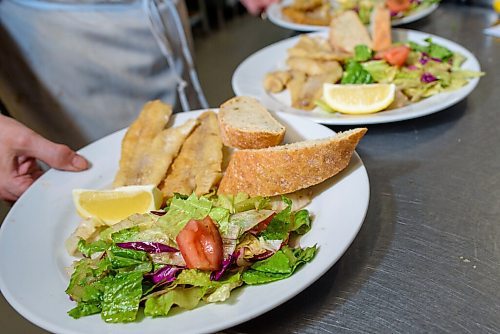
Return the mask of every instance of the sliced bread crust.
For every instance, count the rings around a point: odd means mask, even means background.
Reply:
[[[218,116],[221,135],[224,144],[230,147],[242,149],[253,149],[269,147],[277,145],[281,143],[284,137],[285,131],[285,127],[276,120],[256,99],[249,97],[242,96],[230,99],[220,106]]]
[[[289,193],[318,184],[340,172],[347,166],[358,143],[366,132],[367,128],[358,128],[324,139],[310,140],[279,146],[262,149],[236,151],[233,155],[219,186],[218,192],[225,194],[235,194],[243,192],[251,196],[271,196]]]
[[[350,10],[338,15],[333,18],[330,25],[329,38],[329,43],[333,49],[351,53],[354,53],[354,49],[356,45],[363,44],[371,48],[372,48],[372,41],[368,31],[359,18],[358,14],[351,10]]]

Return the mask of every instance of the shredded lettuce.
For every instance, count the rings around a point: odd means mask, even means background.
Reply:
[[[196,308],[201,301],[208,303],[222,302],[230,298],[231,292],[246,281],[250,284],[264,283],[288,277],[302,264],[313,259],[316,247],[291,249],[287,245],[290,233],[303,234],[310,229],[311,221],[308,210],[292,211],[292,201],[283,195],[284,209],[278,212],[270,209],[270,199],[262,197],[250,197],[244,194],[233,196],[219,196],[212,194],[206,197],[188,196],[175,196],[169,204],[167,213],[159,218],[146,215],[134,215],[102,231],[98,240],[92,242],[80,240],[77,247],[85,257],[74,264],[74,270],[66,292],[77,305],[67,313],[75,319],[85,316],[99,313],[104,321],[110,323],[124,323],[136,320],[141,303],[144,303],[144,315],[153,317],[167,316],[173,307],[188,309]],[[171,244],[177,234],[190,219],[203,219],[208,215],[215,221],[223,239],[224,257],[221,270],[211,272],[185,268],[184,258],[167,265],[163,258],[167,256],[183,256]],[[267,220],[270,224],[258,224]]]
[[[374,81],[380,83],[392,83],[398,71],[398,67],[389,65],[386,61],[382,60],[375,60],[362,63],[362,67],[372,76]]]
[[[243,273],[243,281],[247,284],[260,284],[267,283],[278,280],[284,279],[292,275],[295,270],[301,265],[312,260],[316,253],[317,249],[316,245],[312,247],[292,249],[288,247],[284,247],[272,256],[264,260],[256,262],[251,266],[251,268]]]

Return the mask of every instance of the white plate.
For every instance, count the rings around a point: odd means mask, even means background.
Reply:
[[[308,111],[292,108],[290,104],[290,97],[288,91],[277,94],[272,94],[265,91],[263,87],[263,80],[267,72],[286,68],[287,50],[296,44],[300,36],[296,36],[271,45],[258,51],[243,61],[237,68],[232,77],[232,86],[236,95],[245,95],[257,97],[268,109],[298,115],[320,123],[338,125],[373,124],[400,121],[419,117],[440,111],[458,102],[471,93],[478,83],[479,78],[472,79],[464,86],[457,90],[450,92],[441,93],[404,107],[367,115],[348,115],[337,113],[329,113],[318,108]],[[425,38],[431,37],[433,41],[463,55],[467,58],[461,68],[474,71],[480,71],[480,64],[474,55],[466,49],[458,44],[443,38],[430,34],[412,30],[400,29],[393,29],[393,39],[401,41],[406,40],[423,43]],[[312,36],[321,36],[326,38],[327,31],[311,33]]]
[[[251,319],[285,302],[306,288],[327,271],[342,255],[353,240],[362,224],[369,202],[369,180],[364,166],[358,155],[354,154],[350,164],[343,172],[316,187],[314,199],[308,208],[315,215],[311,231],[301,239],[301,246],[319,245],[319,250],[314,260],[304,266],[288,279],[264,285],[244,287],[234,292],[230,299],[224,303],[203,305],[191,311],[182,311],[163,318],[145,318],[138,322],[126,324],[107,324],[97,315],[74,320],[65,313],[76,305],[64,293],[69,281],[65,269],[74,259],[66,254],[64,242],[79,222],[71,200],[71,191],[75,188],[95,188],[100,189],[109,187],[117,169],[121,140],[124,134],[124,129],[104,138],[82,149],[81,153],[92,162],[92,168],[86,172],[73,173],[50,170],[34,183],[12,208],[0,229],[0,289],[9,303],[28,320],[49,331],[59,333],[164,333],[186,333],[213,332],[230,327]],[[334,132],[323,126],[291,115],[281,114],[277,116],[287,127],[286,142],[331,136]],[[176,114],[174,124],[179,124],[198,115],[200,111]]]
[[[289,18],[282,14],[282,8],[291,4],[294,0],[284,0],[286,1],[271,4],[266,11],[267,16],[271,22],[278,26],[296,31],[303,31],[305,32],[325,30],[329,28],[326,26],[311,25],[296,23],[290,20]],[[428,6],[423,6],[409,15],[391,21],[392,26],[396,26],[413,22],[431,14],[434,10],[438,8],[438,4],[432,4]]]

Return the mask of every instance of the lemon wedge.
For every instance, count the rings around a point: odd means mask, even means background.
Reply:
[[[127,186],[121,187],[111,190],[74,189],[72,193],[74,204],[79,215],[85,218],[98,218],[108,225],[112,225],[136,213],[145,213],[150,211],[159,209],[163,200],[161,191],[155,185],[141,185],[139,186]]]
[[[394,101],[396,86],[393,84],[371,84],[349,85],[325,83],[323,86],[323,100],[334,110],[342,113],[351,114],[363,114],[374,113],[385,109]]]

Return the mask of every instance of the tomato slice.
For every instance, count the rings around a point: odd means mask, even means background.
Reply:
[[[208,270],[212,271],[221,269],[223,258],[223,245],[221,237],[215,224],[211,218],[208,216],[201,220],[190,220],[186,225],[179,233],[176,238],[176,242],[188,268],[193,269]]]
[[[409,8],[411,3],[410,0],[386,0],[386,5],[391,12],[399,13],[400,12],[405,11]]]
[[[404,45],[394,46],[386,50],[378,52],[377,53],[374,58],[377,59],[385,59],[389,64],[393,65],[400,66],[404,65],[408,56],[410,52],[410,48]]]

